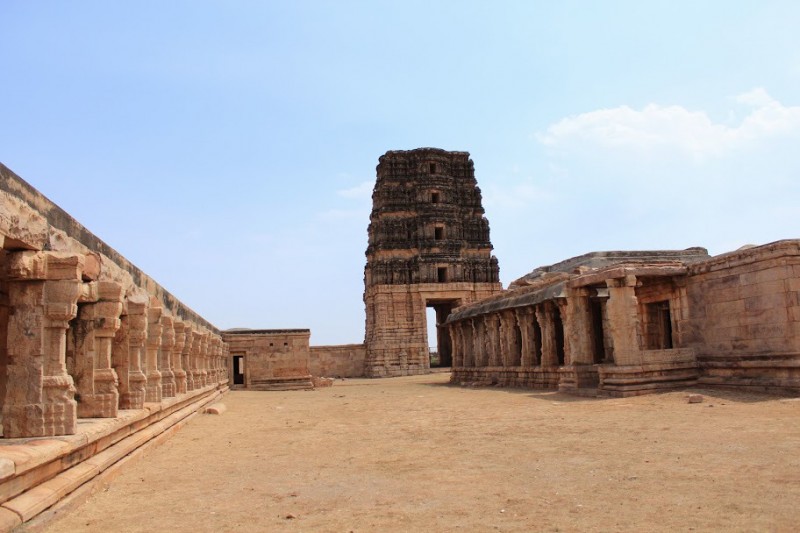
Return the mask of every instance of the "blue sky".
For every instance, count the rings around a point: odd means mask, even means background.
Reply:
[[[504,285],[538,266],[593,250],[707,247],[713,255],[746,245],[800,237],[800,2],[673,1],[647,2],[290,1],[46,2],[6,0],[0,4],[3,38],[0,47],[0,160],[218,327],[310,327],[313,345],[363,341],[363,270],[371,192],[378,157],[388,150],[431,146],[472,153]]]

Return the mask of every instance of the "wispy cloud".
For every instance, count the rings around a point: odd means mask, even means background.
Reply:
[[[724,155],[758,141],[800,134],[800,106],[785,106],[773,98],[761,87],[735,97],[736,102],[748,108],[748,112],[738,124],[727,124],[713,121],[705,111],[692,111],[680,105],[649,104],[639,111],[627,106],[592,111],[565,118],[549,126],[545,132],[537,134],[537,139],[547,147],[557,150],[575,151],[584,148],[599,148],[607,150],[630,150],[649,153],[663,151],[684,153],[695,159],[704,159]]]

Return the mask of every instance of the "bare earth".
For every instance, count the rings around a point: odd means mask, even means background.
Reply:
[[[106,489],[47,529],[54,532],[165,531],[177,532],[260,531],[701,531],[796,531],[800,525],[800,400],[772,396],[703,390],[704,403],[687,404],[685,391],[623,399],[584,399],[558,393],[526,390],[460,388],[446,385],[447,373],[405,378],[337,381],[333,387],[310,392],[231,392],[223,398],[228,410],[222,415],[199,415],[164,444],[122,472]]]

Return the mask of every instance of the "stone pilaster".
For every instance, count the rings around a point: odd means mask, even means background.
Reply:
[[[555,335],[554,310],[552,302],[545,302],[536,308],[536,317],[539,323],[542,334],[542,355],[541,366],[546,367],[558,367],[558,358]]]
[[[187,340],[187,327],[185,323],[181,321],[174,321],[175,339],[175,343],[173,348],[172,357],[173,370],[175,378],[176,392],[178,394],[186,393],[187,389],[187,376],[183,366],[182,354]],[[189,333],[188,338],[192,337]]]
[[[172,367],[172,353],[175,343],[175,334],[172,317],[167,315],[162,315],[161,320],[162,333],[161,338],[161,342],[158,352],[158,364],[161,375],[161,383],[162,397],[174,397],[176,393],[176,387],[175,376]]]
[[[534,337],[533,320],[536,320],[532,307],[523,307],[516,310],[517,319],[521,332],[521,358],[520,365],[527,368],[535,366],[534,345],[535,340]]]
[[[81,292],[81,276],[84,265],[83,255],[51,252],[25,252],[8,253],[8,287],[9,305],[12,310],[8,323],[8,356],[6,396],[3,405],[4,437],[11,438],[75,434],[77,426],[77,411],[72,377],[67,374],[65,362],[66,346],[66,332],[70,322],[77,314],[77,302]]]
[[[112,365],[112,348],[114,337],[120,326],[120,315],[123,309],[123,289],[118,283],[98,281],[99,300],[95,303],[84,305],[81,310],[82,319],[87,323],[86,336],[92,340],[91,349],[86,351],[83,358],[84,366],[78,389],[80,394],[78,405],[78,416],[82,418],[113,418],[117,416],[119,405],[118,376]]]
[[[197,370],[197,380],[199,384],[199,388],[205,387],[208,383],[207,378],[208,380],[207,362],[208,356],[209,334],[207,331],[203,331],[200,338],[198,357],[197,361],[198,365]]]
[[[619,366],[641,364],[641,347],[640,333],[641,329],[637,298],[635,294],[636,276],[630,275],[623,278],[607,280],[607,284],[609,291],[609,298],[606,305],[606,311],[608,316],[609,332],[612,341],[615,364]]]
[[[195,389],[194,362],[194,353],[198,336],[196,331],[188,322],[185,326],[185,344],[182,353],[182,367],[186,373],[186,391],[188,392]]]
[[[120,327],[115,338],[115,345],[112,354],[112,363],[116,371],[119,381],[119,392],[120,396],[119,405],[121,409],[142,409],[144,405],[147,378],[142,370],[142,361],[144,357],[148,326],[147,319],[147,303],[142,299],[129,298],[124,304],[124,309]]]
[[[161,402],[162,398],[161,375],[158,366],[158,358],[159,350],[162,340],[162,328],[161,321],[162,307],[152,306],[148,310],[148,332],[146,346],[145,374],[147,378],[145,401],[153,403]]]
[[[203,338],[203,333],[198,329],[193,331],[193,336],[192,351],[189,358],[190,364],[189,371],[191,378],[192,390],[196,390],[202,388],[202,384],[200,371],[201,345]]]
[[[499,336],[500,332],[500,323],[499,316],[495,313],[490,313],[484,316],[484,321],[488,339],[488,366],[492,367],[501,366],[501,357],[500,340]]]

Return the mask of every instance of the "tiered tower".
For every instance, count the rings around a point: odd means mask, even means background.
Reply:
[[[443,323],[453,308],[491,295],[502,290],[497,260],[492,254],[488,222],[484,215],[480,190],[475,179],[473,163],[467,152],[452,152],[430,147],[407,151],[389,151],[379,159],[368,234],[367,263],[365,268],[366,344],[366,376],[378,377],[428,373],[430,365],[426,325],[426,307],[436,308],[437,327]],[[438,328],[438,348],[441,366],[450,366],[451,352],[447,328]]]

